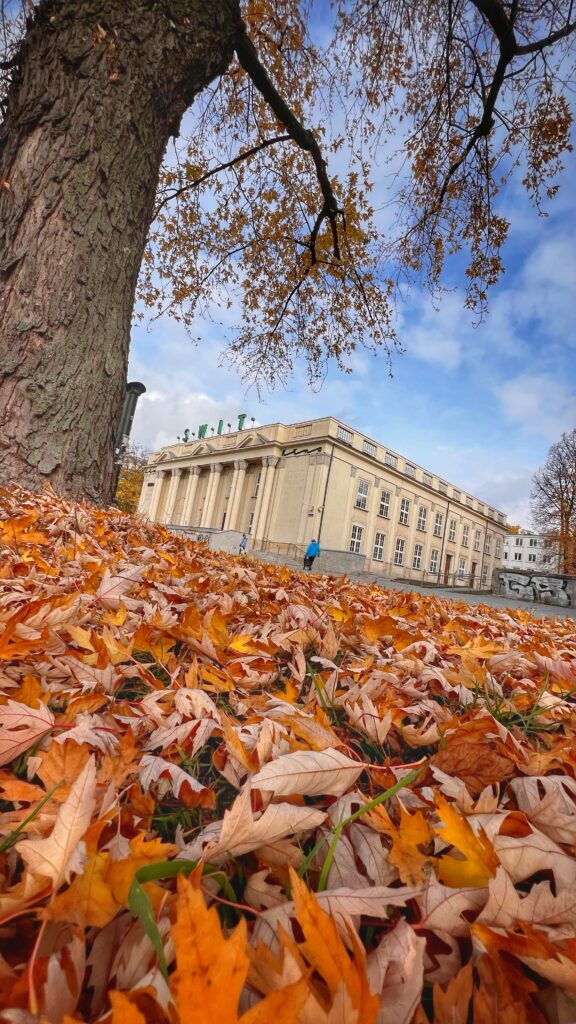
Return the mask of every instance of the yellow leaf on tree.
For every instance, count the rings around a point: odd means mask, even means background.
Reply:
[[[444,824],[440,827],[434,827],[434,831],[444,841],[452,845],[463,857],[459,858],[450,854],[435,858],[435,870],[441,882],[451,887],[486,887],[489,879],[495,875],[499,860],[483,829],[477,837],[466,819],[460,816],[452,805],[448,803],[441,793],[437,791],[435,798],[438,813]]]

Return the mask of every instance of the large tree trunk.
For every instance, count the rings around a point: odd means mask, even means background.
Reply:
[[[108,500],[113,480],[113,442],[123,400],[135,287],[152,214],[159,169],[169,137],[178,133],[181,117],[193,98],[231,62],[239,0],[43,0],[24,40],[0,138],[0,480],[40,489],[47,481],[61,494]]]

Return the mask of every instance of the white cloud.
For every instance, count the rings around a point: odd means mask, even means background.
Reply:
[[[552,440],[556,440],[564,430],[571,429],[576,421],[576,392],[556,377],[546,373],[538,374],[524,373],[510,380],[496,390],[505,418],[530,433]]]

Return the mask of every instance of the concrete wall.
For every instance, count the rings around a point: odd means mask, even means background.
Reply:
[[[506,569],[496,569],[493,574],[493,589],[496,594],[516,600],[523,600],[567,607],[576,607],[576,577],[547,572],[543,570],[529,571],[515,570],[507,567]]]
[[[172,526],[170,528],[173,532],[190,540],[198,542],[205,543],[210,549],[223,551],[235,554],[239,554],[239,545],[242,538],[242,532],[238,531],[230,530],[219,531],[219,530]],[[250,553],[250,543],[248,544],[248,553]]]
[[[364,555],[345,551],[321,548],[321,554],[315,559],[313,567],[315,571],[326,573],[345,573],[347,574],[360,572],[364,570],[366,560]]]

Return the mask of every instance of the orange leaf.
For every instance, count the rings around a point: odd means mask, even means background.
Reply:
[[[487,885],[489,878],[494,876],[500,862],[483,830],[477,838],[467,820],[459,815],[453,806],[447,802],[440,792],[436,792],[435,797],[439,815],[444,825],[433,829],[439,837],[456,848],[464,857],[460,859],[452,855],[444,855],[436,859],[436,872],[440,881],[449,886],[456,888],[468,886],[475,887],[483,887]]]
[[[439,984],[435,984],[433,990],[434,1020],[435,1024],[467,1024],[468,1016],[468,1009],[473,989],[472,966],[470,962],[466,966],[462,967],[454,977],[450,979],[444,991]]]
[[[109,997],[112,1008],[111,1024],[146,1024],[146,1019],[143,1015],[125,993],[118,991],[109,991]]]
[[[248,972],[249,960],[246,950],[246,923],[243,918],[228,939],[224,938],[216,908],[207,908],[201,890],[180,875],[178,879],[177,919],[171,930],[176,952],[177,969],[170,977],[170,986],[180,1017],[180,1024],[236,1024],[238,1001]]]
[[[376,1021],[380,1002],[380,998],[370,992],[367,979],[363,951],[355,931],[350,934],[353,945],[353,957],[349,954],[341,938],[334,920],[321,909],[317,900],[291,867],[290,877],[296,917],[306,940],[299,947],[309,964],[324,979],[333,1000],[342,984],[344,984],[357,1014],[357,1024],[371,1024]]]
[[[390,836],[392,840],[392,847],[389,854],[389,861],[397,867],[402,881],[408,885],[416,885],[424,880],[423,866],[429,858],[419,850],[418,846],[428,844],[434,836],[422,812],[418,810],[411,814],[399,802],[400,822],[396,827],[381,804],[372,813],[367,816],[367,820],[373,822],[379,830]]]

